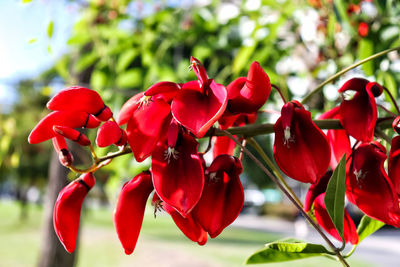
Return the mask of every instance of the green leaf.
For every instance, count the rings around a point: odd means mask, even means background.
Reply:
[[[98,55],[97,55],[96,51],[92,51],[91,53],[85,54],[79,58],[75,64],[74,69],[74,71],[79,72],[81,72],[93,65],[98,59]]]
[[[107,75],[103,72],[99,70],[94,70],[91,76],[90,84],[93,89],[98,90],[104,89],[104,88],[107,83]]]
[[[233,63],[233,67],[232,67],[234,74],[238,75],[244,68],[248,63],[249,65],[249,60],[255,49],[255,46],[244,46],[239,49],[239,51],[235,57]]]
[[[22,0],[22,3],[25,4],[32,2],[32,0]]]
[[[37,38],[31,38],[28,42],[28,44],[33,44],[37,42]]]
[[[374,51],[373,50],[373,42],[370,40],[364,38],[359,42],[358,51],[358,58],[361,60],[370,56],[373,55]],[[371,76],[374,74],[374,70],[373,61],[368,61],[362,65],[362,69],[367,76]]]
[[[311,257],[321,256],[325,256],[329,253],[324,246],[318,244],[314,244],[308,243],[301,241],[285,242],[279,241],[266,244],[265,247],[257,251],[246,260],[246,264],[251,264],[268,263],[289,261]]]
[[[134,69],[131,69],[125,72],[118,75],[116,82],[118,87],[123,88],[133,88],[141,85],[142,81],[142,73],[140,69],[138,68]]]
[[[51,39],[53,35],[54,27],[54,25],[53,21],[50,21],[47,27],[47,34],[49,39]]]
[[[346,154],[344,154],[336,168],[333,173],[326,190],[325,197],[324,201],[325,201],[326,208],[340,236],[344,240],[343,236],[344,218],[345,195],[346,187]]]
[[[139,51],[136,49],[132,48],[124,52],[119,56],[116,68],[117,73],[124,71],[139,54]]]
[[[366,215],[364,215],[361,220],[359,226],[358,224],[357,230],[359,237],[359,243],[364,239],[385,225],[386,224],[382,222],[371,218]]]

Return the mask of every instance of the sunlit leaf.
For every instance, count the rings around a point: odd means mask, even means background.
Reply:
[[[360,40],[358,48],[358,56],[360,60],[368,57],[372,55],[374,51],[373,50],[373,42],[370,40],[363,38],[364,39]],[[374,71],[373,61],[368,61],[370,62],[367,62],[362,65],[362,69],[365,73],[368,77],[369,76],[373,75]]]
[[[289,261],[319,256],[325,256],[328,252],[324,246],[317,244],[313,244],[300,241],[286,242],[279,241],[266,244],[265,247],[259,250],[252,255],[246,260],[246,264],[253,264],[268,263]]]
[[[360,242],[364,239],[378,230],[386,224],[382,222],[371,218],[366,215],[364,215],[361,220],[359,225],[358,226],[357,230],[359,237],[359,242]]]
[[[47,30],[47,35],[49,39],[51,39],[53,35],[54,27],[54,23],[55,22],[51,21],[48,23]]]
[[[28,44],[33,44],[37,42],[37,38],[31,38],[30,40],[29,38]]]
[[[121,88],[134,88],[138,86],[142,83],[142,73],[140,69],[136,68],[137,69],[132,69],[120,74],[119,75],[117,78],[117,86]]]

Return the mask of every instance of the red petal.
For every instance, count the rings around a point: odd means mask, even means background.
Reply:
[[[103,124],[98,130],[97,134],[96,141],[97,146],[102,147],[106,147],[119,142],[123,136],[124,133],[122,129],[118,126],[116,122],[112,121],[108,121]]]
[[[192,211],[192,215],[195,219],[212,238],[214,238],[219,235],[222,231],[236,219],[242,209],[244,201],[244,192],[240,181],[239,174],[243,170],[239,160],[231,156],[225,155],[221,155],[216,158],[208,169],[209,175],[206,176],[206,183],[200,200]]]
[[[366,215],[394,226],[399,227],[400,223],[399,217],[400,211],[398,198],[392,183],[386,174],[383,165],[386,158],[386,152],[383,147],[372,144],[364,143],[354,150],[350,170],[348,174],[348,178],[350,182],[352,196],[356,204]]]
[[[162,97],[164,101],[168,102],[172,101],[172,100],[180,88],[179,84],[174,83],[172,82],[164,81],[155,84],[145,91],[144,94],[146,96],[153,96]]]
[[[129,119],[132,117],[133,113],[137,110],[140,103],[140,101],[144,95],[143,91],[130,98],[122,107],[119,114],[117,119],[117,123],[120,125],[124,125],[124,124],[128,123]]]
[[[165,145],[159,145],[154,152],[152,156],[152,164],[153,182],[156,192],[162,200],[176,209],[181,214],[186,217],[200,199],[204,184],[204,175],[201,160],[197,152],[198,144],[194,138],[186,134],[182,134],[175,148],[176,158],[172,155],[168,158],[168,147]]]
[[[197,77],[199,81],[201,87],[206,86],[208,86],[210,82],[210,79],[209,79],[205,69],[201,62],[197,59],[192,56],[191,56],[190,60],[191,64],[191,66]]]
[[[156,147],[157,143],[166,139],[168,128],[172,118],[170,111],[170,105],[160,99],[156,99],[148,104],[136,109],[129,121],[127,127],[128,142],[134,154],[136,160],[140,162],[149,157]]]
[[[215,140],[213,148],[213,157],[215,158],[219,155],[225,154],[233,156],[236,144],[236,143],[229,138],[230,137],[222,136],[217,136],[219,137],[215,137]]]
[[[316,184],[312,184],[309,189],[305,198],[304,205],[304,209],[307,213],[311,209],[312,205],[317,197],[321,194],[325,192],[327,188],[327,186],[332,175],[332,171],[327,171],[323,177]]]
[[[330,216],[327,211],[324,201],[325,193],[323,193],[316,198],[314,203],[315,211],[315,216],[318,223],[325,230],[332,236],[337,240],[342,241],[342,240],[332,221]],[[353,221],[347,211],[345,209],[344,218],[344,226],[343,230],[344,234],[344,238],[346,243],[350,242],[352,244],[357,244],[359,240],[356,227]]]
[[[207,241],[207,232],[203,230],[200,224],[195,221],[191,213],[184,217],[171,206],[164,202],[163,205],[163,209],[169,214],[170,214],[175,223],[185,236],[187,237],[194,242],[196,242],[200,245],[204,245]]]
[[[91,142],[88,138],[87,136],[72,128],[67,127],[63,126],[54,125],[53,128],[54,131],[60,135],[63,136],[68,139],[78,143],[79,144],[83,146],[87,146],[91,144]]]
[[[74,86],[63,90],[58,93],[47,103],[47,107],[51,110],[62,111],[78,111],[87,112],[96,116],[99,120],[106,121],[112,116],[112,112],[104,103],[100,96],[96,91],[86,88],[78,86]]]
[[[339,90],[339,93],[344,93],[347,91],[357,91],[351,100],[343,100],[340,106],[340,117],[341,123],[349,135],[362,142],[369,142],[373,139],[375,126],[377,118],[377,111],[375,99],[371,91],[366,88],[369,81],[361,78],[353,78],[345,83]]]
[[[87,128],[97,128],[101,122],[91,115],[86,112],[76,111],[54,111],[49,114],[42,119],[35,127],[31,132],[28,138],[28,143],[34,144],[42,142],[54,137],[55,134],[53,130],[53,125],[65,126],[71,128],[78,128],[82,127]]]
[[[54,227],[57,235],[63,245],[68,252],[71,253],[75,250],[76,240],[78,232],[82,203],[88,192],[94,185],[95,181],[94,177],[92,173],[82,174],[81,177],[71,183],[61,190],[56,201],[54,209],[53,218]]]
[[[274,126],[275,137],[274,148],[274,156],[278,165],[283,172],[290,177],[301,182],[310,183],[317,183],[320,178],[324,175],[328,168],[331,154],[329,144],[325,135],[315,124],[311,119],[310,112],[306,111],[303,107],[299,108],[296,107],[293,112],[290,128],[286,130],[286,137],[283,125],[283,113]]]
[[[271,86],[269,78],[258,62],[254,61],[251,65],[247,77],[245,84],[243,78],[240,78],[229,84],[227,88],[229,95],[228,110],[233,113],[251,113],[255,112],[264,105],[268,98],[271,90]]]
[[[389,156],[389,160],[388,171],[389,177],[393,184],[397,194],[400,198],[400,136],[395,136],[392,140],[391,148]]]
[[[114,212],[113,219],[118,237],[127,255],[131,254],[135,248],[142,224],[147,200],[150,194],[153,190],[153,186],[152,184],[150,172],[143,172],[136,176],[130,181],[124,184],[123,188],[121,190]]]
[[[352,151],[350,142],[349,137],[345,130],[328,130],[326,136],[327,134],[328,141],[330,145],[331,151],[331,158],[330,165],[332,169],[335,169],[345,152],[347,158],[350,156]],[[339,112],[341,107],[336,107],[326,112],[319,117],[319,119],[339,119],[340,117]]]
[[[178,122],[191,131],[199,138],[203,137],[207,131],[222,115],[225,110],[227,102],[227,93],[225,87],[212,81],[207,94],[200,92],[198,86],[194,88],[188,88],[180,90],[177,94],[172,103],[172,113],[174,117]]]

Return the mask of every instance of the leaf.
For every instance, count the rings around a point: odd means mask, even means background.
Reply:
[[[301,241],[291,241],[287,242],[279,241],[266,244],[265,247],[257,251],[253,254],[246,260],[246,264],[251,264],[268,263],[289,261],[293,260],[302,259],[310,257],[323,256],[327,256],[328,252],[324,246],[318,244],[314,244],[308,243]]]
[[[372,41],[364,38],[361,40],[360,40],[358,48],[358,58],[361,60],[370,56],[373,54],[373,45]],[[372,76],[374,73],[374,68],[373,61],[368,61],[362,65],[362,69],[367,76]]]
[[[124,71],[139,54],[139,51],[136,49],[132,48],[122,53],[121,54],[118,59],[117,65],[116,66],[116,70],[118,73]]]
[[[238,75],[244,68],[249,62],[250,58],[254,51],[256,47],[254,45],[252,46],[244,46],[240,48],[237,54],[234,59],[233,63],[233,67],[232,67],[234,74]]]
[[[359,237],[359,243],[364,239],[385,225],[386,224],[382,222],[371,218],[366,215],[364,215],[361,220],[359,226],[358,224],[357,230]]]
[[[32,0],[22,0],[22,3],[25,4],[32,2]]]
[[[325,197],[325,205],[328,212],[340,236],[344,240],[343,230],[344,226],[344,210],[345,202],[346,180],[346,154],[344,154],[336,168],[333,173],[326,190]]]
[[[133,88],[138,86],[141,85],[142,81],[142,73],[140,69],[138,68],[134,69],[131,69],[125,72],[118,75],[116,82],[118,87],[123,88]]]
[[[99,70],[94,70],[91,76],[90,84],[93,89],[98,90],[104,89],[107,83],[107,75],[103,72]]]
[[[52,21],[50,21],[47,27],[47,34],[49,39],[51,39],[53,35],[54,27],[54,22]]]
[[[28,42],[28,44],[33,44],[37,42],[37,38],[31,38]]]
[[[98,59],[98,55],[97,55],[96,51],[92,51],[87,54],[82,55],[77,61],[75,64],[74,69],[74,71],[79,72],[81,72],[93,65]]]

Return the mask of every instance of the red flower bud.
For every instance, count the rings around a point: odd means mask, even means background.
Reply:
[[[52,139],[53,144],[54,148],[58,154],[60,163],[65,166],[67,167],[72,165],[74,159],[67,146],[66,142],[64,138],[58,134],[56,134]]]
[[[130,181],[124,184],[123,188],[121,190],[114,212],[113,219],[118,237],[127,255],[131,254],[135,248],[142,224],[147,199],[153,190],[153,186],[152,184],[150,172],[143,172],[136,176]]]
[[[204,175],[202,167],[202,163],[197,151],[199,145],[192,136],[181,132],[173,149],[164,144],[160,144],[153,153],[152,158],[152,164],[153,182],[156,192],[162,200],[174,208],[185,217],[188,215],[200,199],[204,184]]]
[[[282,107],[281,117],[277,121],[274,126],[275,137],[274,148],[274,156],[277,164],[284,173],[290,177],[301,182],[310,183],[317,183],[327,170],[329,166],[331,151],[326,136],[315,124],[311,118],[310,112],[306,111],[302,105],[298,101],[293,101],[286,104]]]
[[[358,27],[358,32],[361,37],[366,37],[368,35],[369,31],[369,25],[367,23],[363,22],[361,22]]]
[[[87,136],[74,129],[68,127],[55,125],[54,124],[53,129],[54,131],[60,135],[75,142],[76,142],[82,146],[89,146],[91,143]]]
[[[111,118],[113,114],[110,109],[106,106],[100,96],[96,91],[86,88],[78,86],[74,86],[65,89],[56,94],[47,104],[48,109],[52,110],[61,111],[78,111],[87,112],[93,115],[98,119],[102,121],[106,121]]]
[[[241,77],[235,80],[227,86],[228,96],[228,100],[229,98],[227,109],[232,113],[251,113],[255,112],[263,106],[267,100],[269,96],[271,90],[271,86],[269,78],[265,71],[263,70],[258,62],[254,61],[251,65],[247,77]]]
[[[71,253],[75,250],[76,241],[78,232],[82,204],[84,199],[89,191],[95,185],[95,179],[92,173],[84,174],[61,190],[55,204],[53,216],[53,220],[55,231],[60,241],[68,252]]]
[[[237,218],[244,204],[244,194],[239,175],[243,170],[240,162],[237,158],[227,155],[219,155],[213,162],[206,172],[206,181],[202,195],[199,201],[191,213],[193,217],[213,239],[217,236],[229,225]]]
[[[325,202],[324,203],[325,192],[316,198],[314,202],[314,207],[315,217],[319,225],[337,240],[342,241],[341,237],[335,227],[329,214],[326,209]],[[343,232],[344,238],[346,243],[350,242],[352,244],[357,244],[359,241],[359,239],[356,227],[352,219],[346,210],[344,212],[344,219]]]
[[[354,78],[347,81],[338,91],[343,95],[343,100],[340,106],[340,121],[347,133],[356,139],[363,142],[369,142],[373,139],[375,126],[377,118],[377,109],[373,91],[376,93],[375,83],[369,83],[368,80],[360,78]]]
[[[107,121],[99,128],[97,133],[96,142],[97,146],[102,147],[106,147],[111,145],[114,144],[118,146],[125,145],[127,140],[127,136],[124,130],[119,127],[116,122],[112,121]]]
[[[49,139],[55,136],[55,132],[53,130],[53,125],[64,126],[71,128],[81,128],[79,127],[88,128],[94,128],[99,127],[100,121],[88,113],[79,111],[53,111],[42,119],[35,127],[31,132],[28,138],[28,142],[32,144],[40,143]]]

